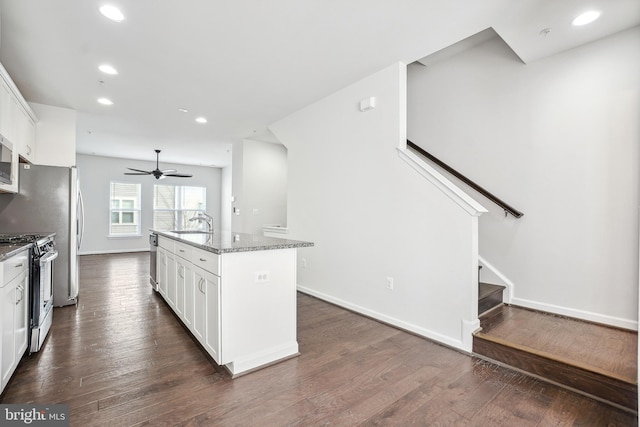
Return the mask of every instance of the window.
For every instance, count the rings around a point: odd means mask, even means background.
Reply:
[[[110,182],[110,227],[109,232],[110,236],[121,236],[140,235],[140,214],[141,184]]]
[[[206,210],[206,187],[161,185],[154,185],[154,209],[153,228],[159,230],[194,230],[203,229],[207,226],[199,221],[188,221],[192,218],[198,215]]]

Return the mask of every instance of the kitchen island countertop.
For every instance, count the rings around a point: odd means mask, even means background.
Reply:
[[[252,234],[224,232],[220,233],[188,232],[165,231],[151,230],[152,232],[165,237],[194,246],[213,253],[218,254],[237,252],[259,251],[281,249],[308,247],[315,246],[312,242],[284,239]]]

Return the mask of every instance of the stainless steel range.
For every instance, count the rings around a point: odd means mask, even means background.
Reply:
[[[42,346],[52,324],[53,306],[53,275],[54,261],[58,256],[53,234],[42,235],[38,234],[5,234],[0,236],[0,244],[12,244],[33,243],[30,253],[30,288],[29,292],[30,304],[30,340],[29,349],[30,353],[39,351]]]

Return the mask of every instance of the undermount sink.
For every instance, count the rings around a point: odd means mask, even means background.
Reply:
[[[214,232],[213,231],[193,230],[172,230],[171,233],[182,234],[214,234]]]

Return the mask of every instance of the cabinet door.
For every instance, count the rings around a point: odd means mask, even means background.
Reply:
[[[175,310],[176,304],[176,256],[172,253],[168,252],[166,253],[167,263],[167,275],[166,279],[167,285],[166,300],[171,307]]]
[[[176,287],[175,310],[176,313],[184,322],[185,318],[184,312],[185,310],[185,286],[188,274],[189,274],[190,268],[187,267],[189,263],[180,257],[176,257]]]
[[[18,277],[16,285],[15,328],[16,365],[20,361],[26,350],[28,345],[29,319],[29,281],[28,270],[26,270]]]
[[[205,338],[204,347],[217,363],[221,364],[220,348],[220,278],[206,271],[204,275],[205,281],[206,305]]]
[[[167,255],[166,251],[162,248],[158,246],[157,254],[156,275],[158,286],[159,291],[162,296],[166,299],[167,287]]]
[[[200,268],[193,267],[194,289],[194,314],[193,333],[200,343],[204,345],[206,318],[206,284],[205,271]]]
[[[18,105],[16,113],[16,125],[17,131],[16,135],[17,141],[17,147],[19,155],[33,163],[35,159],[35,125],[26,111]]]
[[[193,334],[194,325],[194,310],[195,308],[194,303],[195,293],[197,292],[194,280],[193,267],[191,263],[185,261],[184,270],[184,317],[183,319],[184,323]]]
[[[3,389],[7,383],[17,363],[16,358],[15,333],[16,327],[15,317],[16,309],[16,301],[18,300],[17,287],[16,285],[19,281],[21,276],[20,275],[1,288],[0,300],[2,321],[2,344],[1,367],[1,381]]]
[[[4,79],[0,76],[0,134],[4,135],[8,137],[8,132],[9,124],[11,120],[10,113],[10,109],[12,94],[10,91],[9,86],[5,83]]]

